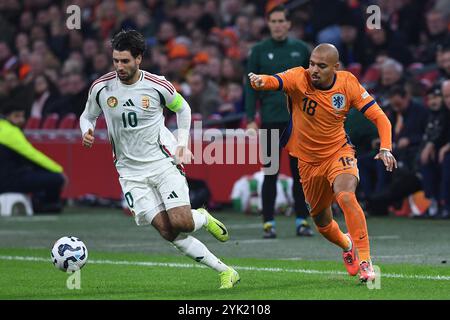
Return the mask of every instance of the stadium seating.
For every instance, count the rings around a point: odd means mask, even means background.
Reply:
[[[407,69],[411,72],[413,73],[416,72],[420,72],[424,67],[423,63],[417,62],[410,64]]]
[[[202,114],[198,113],[192,113],[191,116],[191,121],[193,125],[194,123],[194,122],[198,121],[202,121],[203,119]]]
[[[373,66],[369,67],[362,78],[361,82],[364,84],[376,83],[379,80],[380,76],[380,70],[376,67]]]
[[[359,80],[361,79],[362,65],[359,63],[352,63],[347,66],[346,70],[350,72]]]
[[[55,113],[50,113],[52,114],[47,115],[42,124],[41,129],[52,130],[52,129],[56,129],[57,124],[59,119],[59,115]]]
[[[25,129],[39,129],[40,123],[41,122],[41,118],[37,117],[29,117],[25,126]]]
[[[222,117],[220,114],[213,114],[209,116],[204,125],[205,126],[206,124],[206,127],[211,128],[216,128],[218,129],[223,128],[223,124],[221,123]]]
[[[244,129],[248,128],[247,127],[248,121],[247,122],[247,117],[243,117],[240,122],[240,124],[239,128]]]
[[[33,216],[33,210],[30,198],[26,195],[21,193],[5,193],[0,195],[0,215],[3,216],[21,215],[25,214],[28,216]]]
[[[80,129],[79,122],[79,118],[76,118],[75,121],[74,125],[74,129],[80,130],[78,129]]]
[[[75,127],[77,123],[77,118],[75,114],[73,113],[69,113],[62,119],[59,125],[59,129],[75,129]]]

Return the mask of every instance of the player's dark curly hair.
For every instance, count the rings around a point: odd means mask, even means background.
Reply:
[[[143,56],[146,48],[145,40],[142,34],[135,30],[123,30],[116,34],[111,41],[112,46],[113,50],[122,51],[130,51],[131,55],[135,58],[139,55]]]

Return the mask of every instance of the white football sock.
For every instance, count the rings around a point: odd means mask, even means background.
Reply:
[[[194,223],[194,230],[191,232],[195,232],[200,229],[207,224],[207,219],[206,215],[202,214],[196,210],[195,209],[191,209],[191,211]]]
[[[352,242],[350,238],[347,234],[344,235],[348,238],[349,242],[349,247],[345,250],[343,251],[347,252],[351,250],[352,250],[353,244],[352,246]]]
[[[192,236],[188,236],[184,238],[185,236],[180,234],[177,239],[172,242],[174,246],[184,254],[188,256],[196,261],[206,265],[219,272],[222,272],[228,270],[228,266],[226,265],[210,252],[204,244]]]

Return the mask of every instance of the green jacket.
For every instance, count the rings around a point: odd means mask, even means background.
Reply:
[[[60,165],[32,146],[25,136],[21,129],[4,119],[0,119],[0,151],[1,157],[0,161],[1,171],[5,171],[0,176],[4,176],[13,175],[17,168],[22,163],[20,158],[24,158],[29,161],[51,172],[58,173],[62,173],[63,169]],[[17,157],[18,154],[21,157]]]
[[[378,131],[375,125],[361,113],[361,112],[354,108],[351,108],[347,116],[344,126],[346,132],[349,137],[351,142],[355,147],[357,151],[358,155],[363,155],[367,153],[373,153],[374,157],[377,152],[378,151],[372,148],[372,141],[378,138]]]
[[[306,44],[302,41],[289,38],[280,42],[270,38],[256,44],[251,50],[248,60],[247,67],[247,73],[252,72],[256,74],[265,74],[272,75],[294,67],[302,66],[308,68],[310,53]],[[289,121],[289,115],[287,109],[287,103],[285,94],[280,91],[256,91],[252,89],[247,78],[245,90],[245,107],[248,121],[254,121],[256,109],[256,104],[259,99],[261,106],[260,111],[263,124],[264,123],[285,122]]]

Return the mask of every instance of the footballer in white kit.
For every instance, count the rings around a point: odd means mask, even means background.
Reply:
[[[126,200],[130,210],[134,213],[137,225],[142,225],[151,223],[155,215],[163,210],[190,204],[189,193],[182,163],[178,164],[179,159],[173,159],[178,143],[187,147],[191,119],[189,106],[180,94],[176,92],[172,84],[163,77],[157,76],[142,70],[137,70],[140,74],[136,83],[129,85],[122,83],[114,71],[101,77],[92,84],[85,111],[81,119],[81,127],[83,132],[94,126],[96,118],[103,112],[107,124],[108,134],[113,150],[114,162],[120,176],[119,180]],[[163,108],[167,107],[178,114],[178,141],[170,131],[164,125]]]
[[[203,243],[191,235],[203,227],[222,243],[229,239],[229,234],[224,224],[215,218],[204,208],[192,209],[190,205],[189,191],[182,164],[190,161],[193,154],[187,149],[191,122],[191,109],[185,100],[165,78],[139,69],[145,50],[145,38],[135,30],[121,30],[112,40],[114,71],[106,74],[92,83],[85,109],[80,118],[83,146],[89,148],[93,146],[96,120],[102,112],[105,116],[109,137],[113,151],[113,160],[120,176],[119,180],[127,203],[138,225],[151,224],[165,240],[170,242],[185,255],[219,272],[221,290],[234,287],[240,280],[239,274],[211,253]],[[178,130],[176,137],[164,126],[163,108],[168,108],[176,113]]]

